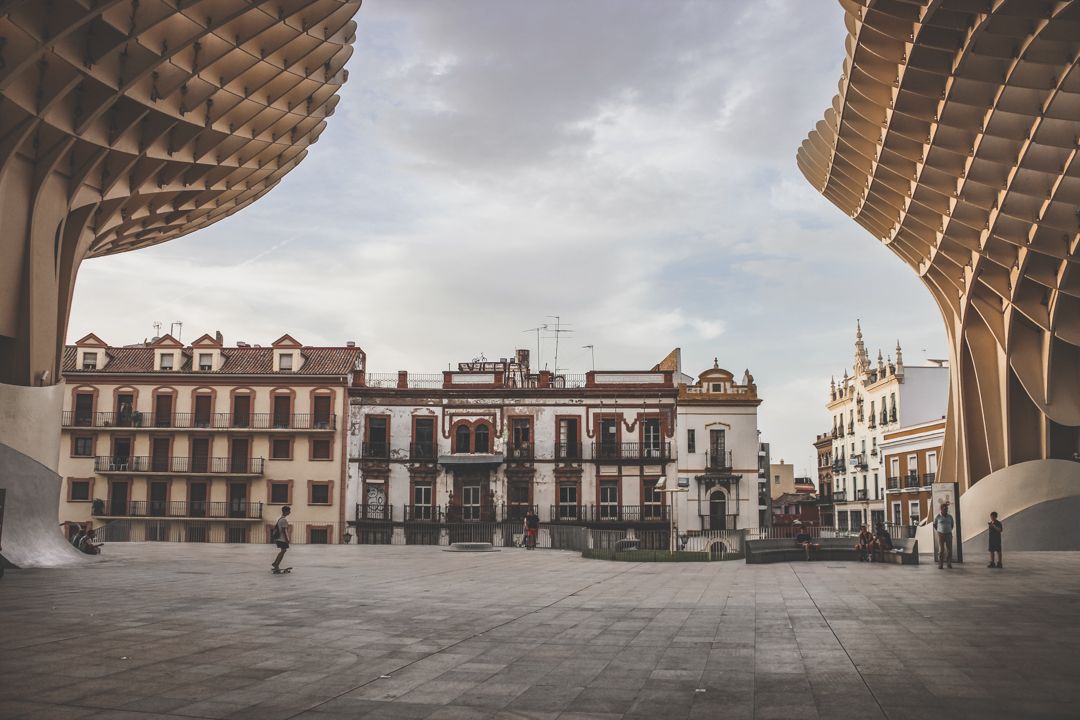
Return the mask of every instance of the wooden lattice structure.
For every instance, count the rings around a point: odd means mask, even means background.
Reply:
[[[1077,154],[1080,138],[1080,3],[1036,0],[842,0],[848,32],[843,76],[832,106],[798,151],[798,167],[818,190],[918,272],[946,319],[951,349],[952,380],[943,479],[958,480],[964,488],[993,471],[1025,461],[1071,457],[1080,447],[1080,164]]]
[[[361,0],[0,0],[0,384],[35,385],[55,383],[76,272],[83,258],[123,252],[170,240],[218,221],[260,198],[305,157],[307,147],[317,140],[337,102],[356,29],[353,19]]]

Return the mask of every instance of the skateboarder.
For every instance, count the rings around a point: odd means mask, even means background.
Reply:
[[[271,532],[271,538],[275,543],[279,551],[276,558],[272,564],[272,568],[274,572],[279,572],[281,563],[286,552],[290,546],[290,537],[289,524],[287,518],[291,512],[290,506],[286,505],[281,508],[281,515],[275,524]]]

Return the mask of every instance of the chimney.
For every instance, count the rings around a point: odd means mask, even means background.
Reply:
[[[346,347],[350,348],[354,348],[356,345],[355,341],[347,341],[346,343]]]
[[[223,334],[219,331],[221,330],[216,330],[215,333],[215,338],[218,343],[222,343],[223,345]]]
[[[408,389],[408,371],[402,370],[398,372],[397,388],[402,389]]]

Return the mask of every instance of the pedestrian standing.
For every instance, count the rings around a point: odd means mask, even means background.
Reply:
[[[281,515],[274,525],[271,535],[279,551],[272,565],[273,572],[278,572],[282,561],[286,552],[290,546],[290,537],[289,524],[287,518],[291,512],[290,506],[286,505],[281,508]]]
[[[530,508],[526,515],[525,521],[526,529],[526,547],[531,550],[535,549],[540,522],[538,517],[534,511]]]
[[[952,568],[951,560],[952,556],[952,535],[954,527],[954,520],[949,514],[948,510],[949,502],[944,502],[941,506],[939,515],[935,517],[934,524],[934,529],[937,534],[939,550],[938,555],[938,565],[939,569],[943,569],[943,565],[947,563],[948,568]]]
[[[995,511],[990,513],[990,518],[988,524],[988,540],[990,559],[988,567],[1002,569],[1002,537],[1003,527],[1001,522],[998,518],[998,513]],[[996,564],[995,561],[995,552],[996,554]]]

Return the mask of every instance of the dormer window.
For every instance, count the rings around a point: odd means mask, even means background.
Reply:
[[[212,371],[213,367],[213,353],[199,353],[198,358],[198,367],[200,371],[207,372]]]
[[[284,372],[289,372],[293,371],[293,354],[281,354],[278,359],[279,365],[278,370]]]
[[[96,370],[98,366],[97,363],[97,352],[84,352],[82,358],[82,370],[87,371]]]
[[[174,353],[162,353],[160,356],[160,364],[159,369],[163,371],[170,371],[174,370]]]

